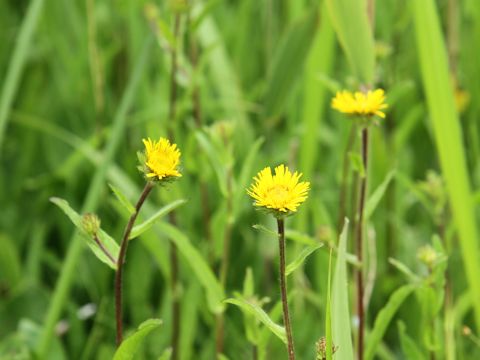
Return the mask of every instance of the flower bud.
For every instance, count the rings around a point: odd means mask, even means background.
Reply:
[[[99,232],[101,222],[99,218],[96,214],[92,213],[87,213],[82,216],[82,226],[83,230],[89,235],[94,236]]]

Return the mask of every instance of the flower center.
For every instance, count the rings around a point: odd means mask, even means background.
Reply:
[[[271,197],[277,202],[285,202],[288,198],[289,193],[287,189],[283,186],[279,185],[276,185],[271,188],[270,188],[268,192]]]

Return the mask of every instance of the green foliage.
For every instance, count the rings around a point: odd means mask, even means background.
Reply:
[[[163,322],[159,319],[149,319],[140,324],[137,330],[123,341],[119,348],[116,351],[114,355],[113,360],[132,360],[144,341],[146,336],[148,336],[151,332],[159,327]]]
[[[346,252],[347,240],[349,225],[348,219],[345,219],[344,225],[339,240],[337,257],[333,281],[332,298],[332,334],[333,342],[338,348],[336,355],[339,358],[354,358],[352,339],[349,297],[348,286],[348,277],[347,273]]]

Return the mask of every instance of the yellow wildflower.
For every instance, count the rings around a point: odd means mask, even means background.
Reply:
[[[251,185],[250,189],[247,189],[247,193],[255,200],[255,206],[262,207],[272,210],[277,217],[284,216],[297,211],[298,206],[307,199],[310,183],[308,182],[298,182],[303,173],[296,172],[292,174],[286,166],[282,165],[275,168],[275,175],[272,176],[272,172],[270,167],[265,168],[254,177],[255,183]]]
[[[145,173],[148,178],[152,178],[154,180],[160,180],[177,177],[181,177],[178,167],[180,162],[180,157],[181,153],[178,149],[176,144],[171,144],[169,140],[164,138],[160,138],[159,141],[152,141],[150,138],[142,140],[145,146],[145,153],[146,157],[145,162],[146,169]]]
[[[343,113],[360,116],[371,116],[376,115],[382,118],[385,118],[385,114],[382,110],[387,108],[388,106],[385,102],[385,95],[384,90],[380,89],[373,91],[368,91],[367,93],[359,92],[353,93],[345,90],[337,93],[331,104],[333,108]]]

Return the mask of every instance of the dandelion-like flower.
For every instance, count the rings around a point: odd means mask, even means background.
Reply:
[[[333,108],[343,113],[360,116],[371,116],[376,115],[382,118],[385,118],[385,114],[382,110],[386,109],[388,106],[385,102],[385,92],[381,88],[374,91],[368,91],[367,93],[359,92],[353,93],[345,90],[337,93],[333,99],[331,104]]]
[[[163,180],[182,176],[178,170],[181,154],[176,144],[171,144],[169,140],[164,138],[160,138],[159,141],[152,141],[150,138],[142,140],[145,146],[145,175],[153,180]]]
[[[296,172],[292,174],[286,166],[280,165],[275,168],[275,175],[272,175],[271,167],[267,167],[260,171],[254,179],[255,183],[246,191],[255,201],[255,206],[262,207],[271,210],[277,218],[296,212],[299,205],[303,203],[307,198],[310,185],[310,182],[298,182],[303,173]]]

